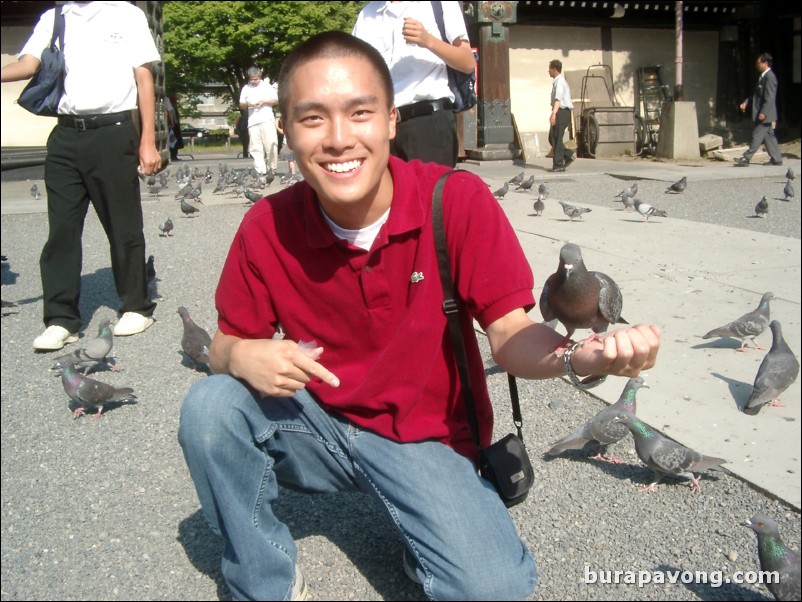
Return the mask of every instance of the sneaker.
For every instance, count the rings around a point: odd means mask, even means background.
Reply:
[[[153,324],[153,319],[134,312],[125,312],[114,326],[113,331],[113,336],[128,336],[140,333]]]
[[[565,159],[565,167],[567,168],[570,164],[574,162],[576,158],[576,156],[573,152],[570,156]]]
[[[750,165],[750,161],[744,157],[742,157],[736,160],[735,161],[735,166],[740,167],[746,167]]]
[[[55,325],[51,325],[39,336],[33,341],[33,348],[37,350],[58,350],[64,347],[65,344],[77,342],[79,338],[77,333],[71,333],[62,326]]]
[[[769,163],[769,165],[776,166],[781,166],[783,165],[783,161],[782,160],[776,161],[773,159],[771,159]]]
[[[558,173],[565,172],[565,167],[560,166],[556,166],[548,170],[549,172],[554,173]]]
[[[409,554],[406,548],[404,548],[403,555],[403,565],[406,576],[415,584],[422,585],[422,580],[418,577],[415,566],[410,558]]]
[[[304,578],[296,563],[295,570],[295,581],[294,581],[291,593],[291,600],[303,601],[307,599],[307,586]]]

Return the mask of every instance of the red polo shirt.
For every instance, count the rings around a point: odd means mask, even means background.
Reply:
[[[448,169],[438,165],[389,158],[394,190],[389,217],[368,252],[335,237],[324,221],[313,190],[304,181],[258,202],[245,216],[230,249],[215,296],[221,332],[243,338],[270,338],[281,323],[289,340],[315,341],[325,349],[320,362],[341,380],[339,389],[311,381],[306,388],[325,408],[340,414],[359,426],[401,442],[438,439],[466,456],[476,456],[465,414],[461,388],[442,307],[443,298],[431,223],[431,198],[436,179]],[[462,170],[450,176],[444,192],[445,228],[455,287],[469,313],[483,328],[518,307],[533,308],[533,275],[513,229],[485,183],[475,175]],[[463,330],[469,359],[483,445],[491,442],[492,416],[483,365],[471,319],[463,315]]]

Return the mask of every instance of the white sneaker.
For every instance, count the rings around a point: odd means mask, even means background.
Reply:
[[[304,578],[296,563],[295,570],[295,579],[291,594],[291,600],[296,601],[302,601],[307,599],[307,586]]]
[[[71,333],[62,326],[52,325],[47,328],[43,333],[34,340],[33,344],[33,348],[37,350],[58,350],[64,347],[65,344],[77,342],[79,338],[77,334]]]
[[[128,336],[140,333],[153,324],[153,319],[134,312],[125,312],[113,328],[113,336]]]

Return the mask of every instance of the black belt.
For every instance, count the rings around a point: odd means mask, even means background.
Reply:
[[[128,111],[106,114],[66,115],[58,115],[58,124],[62,126],[84,131],[88,129],[94,129],[106,126],[120,124],[132,121],[133,111]]]
[[[450,110],[454,107],[452,101],[445,98],[434,100],[426,100],[403,106],[397,108],[397,121],[399,122],[422,116],[430,115],[441,110]]]

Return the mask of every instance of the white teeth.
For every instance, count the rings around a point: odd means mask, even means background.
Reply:
[[[329,163],[324,166],[329,171],[340,173],[345,173],[353,170],[357,168],[361,165],[361,161],[355,160],[349,162],[343,163]]]

